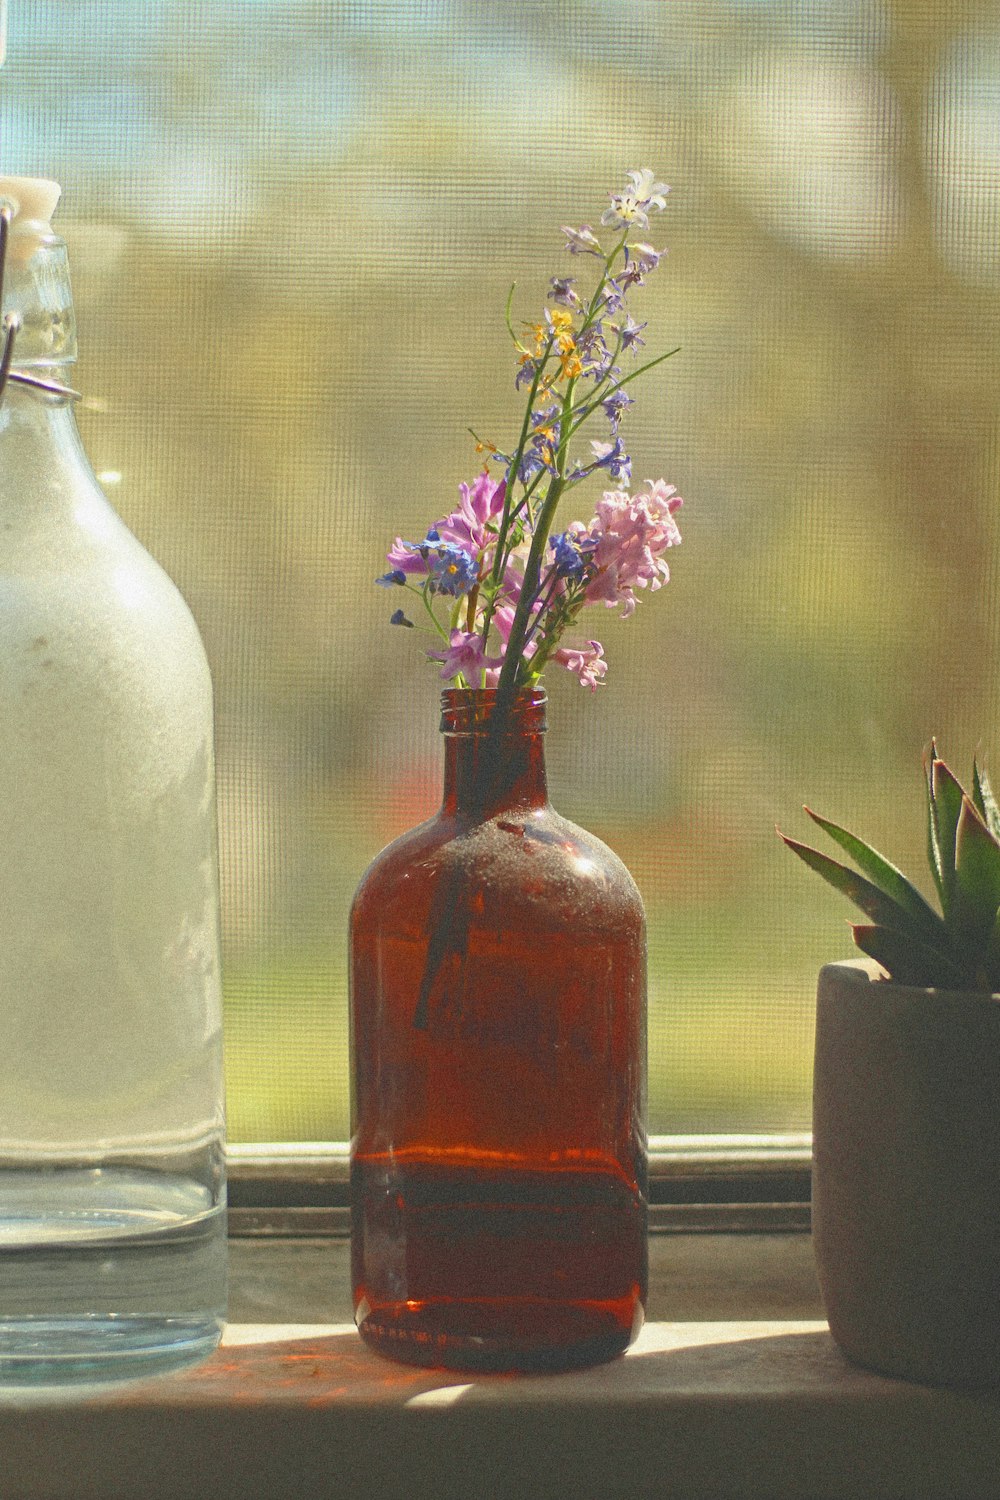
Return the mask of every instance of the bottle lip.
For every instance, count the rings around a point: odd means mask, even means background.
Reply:
[[[441,693],[441,732],[448,734],[469,734],[485,732],[492,722],[497,696],[497,688],[468,689],[450,688]],[[505,732],[536,733],[544,732],[546,727],[545,714],[548,694],[540,686],[518,691],[511,705],[509,725],[505,727]]]
[[[38,250],[63,245],[61,237],[53,231],[50,222],[62,194],[60,185],[50,179],[9,176],[0,176],[0,204],[5,205],[11,212],[10,236],[8,248],[9,261],[13,264],[23,264],[30,260]]]

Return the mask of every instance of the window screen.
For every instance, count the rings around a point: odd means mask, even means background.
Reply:
[[[408,633],[388,628],[387,594],[371,586],[394,535],[419,536],[481,465],[466,428],[505,438],[521,411],[502,308],[515,279],[514,317],[537,318],[550,275],[571,273],[558,226],[595,221],[628,169],[649,166],[674,188],[652,238],[670,254],[640,294],[649,355],[679,343],[681,352],[643,382],[623,428],[637,478],[666,476],[686,498],[671,585],[626,622],[601,621],[611,671],[595,695],[550,671],[549,762],[555,805],[611,842],[636,874],[650,917],[650,1126],[659,1133],[797,1130],[808,1124],[813,991],[818,964],[851,953],[847,907],[779,846],[773,824],[805,836],[802,800],[864,834],[909,870],[923,866],[920,751],[932,732],[959,771],[995,738],[998,701],[998,327],[1000,306],[1000,14],[995,3],[848,0],[170,0],[10,0],[0,96],[0,171],[59,178],[81,330],[81,424],[92,459],[121,515],[182,587],[201,626],[216,679],[230,1121],[235,1140],[336,1139],[347,1136],[346,917],[355,882],[382,844],[435,809],[439,786],[438,677]]]

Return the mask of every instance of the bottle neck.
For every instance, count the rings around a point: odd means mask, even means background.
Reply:
[[[445,737],[444,814],[470,820],[492,817],[508,811],[540,809],[548,805],[544,747],[546,694],[538,689],[519,694],[500,722],[495,713],[496,690],[451,689],[443,693],[441,729]]]
[[[31,522],[35,510],[44,511],[50,519],[58,518],[61,498],[71,507],[79,501],[79,484],[93,478],[77,429],[71,400],[11,378],[0,396],[0,506],[5,521]],[[3,281],[3,313],[13,315],[17,323],[12,362],[13,371],[34,380],[65,386],[72,385],[72,370],[76,355],[76,325],[65,244],[47,227],[13,220]]]
[[[7,530],[6,543],[26,528],[31,532],[37,524],[60,525],[76,516],[84,493],[99,492],[77,428],[72,405],[67,399],[48,396],[10,382],[0,398],[0,519]]]
[[[3,313],[15,317],[17,324],[13,356],[14,368],[44,379],[55,379],[67,384],[77,353],[76,323],[66,246],[50,229],[41,236],[15,220],[11,228],[3,281]]]

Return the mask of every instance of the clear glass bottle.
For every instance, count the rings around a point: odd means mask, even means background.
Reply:
[[[0,1382],[90,1380],[153,1372],[203,1356],[219,1341],[225,1312],[226,1272],[220,971],[211,679],[199,632],[176,588],[123,524],[102,493],[83,451],[69,399],[11,380],[0,403]],[[13,364],[28,379],[65,383],[75,352],[75,325],[64,245],[47,224],[60,189],[37,179],[0,179],[0,201],[12,210],[3,304],[21,320]]]
[[[625,866],[601,841],[557,814],[548,802],[543,747],[545,696],[540,690],[520,695],[496,732],[494,691],[444,693],[445,783],[441,813],[391,844],[370,866],[356,894],[351,917],[351,1010],[353,1062],[352,1245],[355,1316],[362,1338],[381,1352],[406,1362],[464,1369],[555,1369],[607,1360],[625,1350],[641,1327],[647,1284],[645,1088],[646,1070],[645,922],[640,896]]]

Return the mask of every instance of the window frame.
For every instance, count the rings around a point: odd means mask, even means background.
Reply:
[[[810,1228],[811,1137],[807,1132],[704,1136],[652,1136],[649,1153],[650,1232],[805,1232]],[[227,1150],[231,1236],[295,1235],[343,1235],[349,1232],[349,1147],[347,1142],[231,1143]]]

